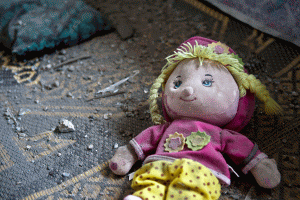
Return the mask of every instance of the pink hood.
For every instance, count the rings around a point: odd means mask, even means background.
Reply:
[[[249,91],[247,91],[246,95],[243,97],[239,99],[239,101],[237,113],[233,120],[224,126],[222,128],[231,130],[239,132],[240,131],[247,125],[251,118],[253,114],[255,107],[255,99],[254,94]],[[180,46],[184,44],[189,42],[191,45],[195,45],[196,41],[201,45],[206,46],[211,43],[216,43],[217,41],[197,36],[195,36],[182,43]],[[163,113],[165,118],[168,122],[172,121],[168,115],[167,114],[163,103],[162,102]],[[235,54],[235,52],[230,48],[229,47],[229,52]],[[246,69],[245,72],[247,72]]]

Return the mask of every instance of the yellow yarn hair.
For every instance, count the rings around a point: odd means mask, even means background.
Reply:
[[[240,62],[237,56],[233,54],[220,54],[214,53],[214,47],[207,47],[200,45],[199,46],[196,40],[196,44],[193,46],[189,43],[184,44],[179,48],[171,55],[166,58],[167,64],[163,67],[162,72],[159,76],[154,82],[150,90],[149,102],[150,104],[150,112],[152,120],[155,124],[159,124],[164,123],[164,118],[161,116],[158,105],[157,105],[158,91],[160,87],[164,88],[166,82],[171,74],[178,64],[180,62],[186,59],[198,58],[201,66],[203,63],[204,59],[207,59],[218,62],[225,66],[234,78],[237,83],[240,93],[240,97],[245,97],[247,89],[252,93],[254,93],[257,98],[264,103],[264,109],[267,114],[282,114],[282,108],[271,98],[266,86],[261,83],[255,76],[245,73],[243,65]]]

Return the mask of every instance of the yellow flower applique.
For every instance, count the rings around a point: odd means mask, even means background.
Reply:
[[[164,144],[165,150],[165,151],[172,152],[177,152],[183,150],[185,143],[185,136],[184,138],[183,134],[180,134],[176,132],[175,133],[168,136],[170,137],[166,139],[166,143]]]
[[[207,145],[210,141],[211,136],[207,135],[205,132],[201,132],[200,131],[196,132],[192,132],[191,135],[186,138],[186,141],[188,148],[192,149],[194,151],[200,150],[201,149]]]

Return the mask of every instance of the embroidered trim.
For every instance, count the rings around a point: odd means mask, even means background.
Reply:
[[[253,148],[251,152],[250,153],[247,158],[245,158],[243,162],[242,163],[242,164],[247,165],[253,158],[259,149],[257,144],[255,143]]]
[[[129,143],[133,146],[133,147],[137,155],[139,160],[143,160],[145,157],[145,156],[143,152],[143,151],[139,145],[135,140],[136,139],[132,139],[132,141],[131,139]]]
[[[148,163],[151,162],[162,160],[167,160],[165,161],[173,162],[177,159],[179,158],[175,158],[166,156],[156,155],[151,155],[147,157],[143,163],[143,165]]]
[[[268,157],[266,154],[262,153],[260,154],[248,163],[242,170],[243,173],[246,174],[257,164],[262,160]]]

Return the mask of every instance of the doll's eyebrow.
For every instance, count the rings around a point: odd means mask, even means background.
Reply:
[[[177,76],[176,78],[181,78],[181,76]]]
[[[213,76],[209,74],[205,74],[205,76],[211,76],[211,77]]]

